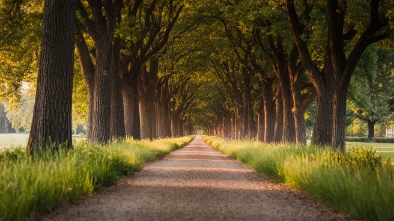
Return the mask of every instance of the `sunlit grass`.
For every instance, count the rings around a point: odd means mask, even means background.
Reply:
[[[96,189],[100,187],[112,184],[121,176],[140,170],[145,162],[154,160],[167,154],[171,151],[184,145],[190,141],[193,137],[187,137],[172,139],[163,139],[152,141],[139,141],[129,140],[121,142],[115,142],[105,146],[94,146],[84,142],[77,143],[72,151],[68,153],[62,151],[54,155],[49,153],[33,160],[25,153],[24,149],[7,149],[0,152],[0,220],[27,220],[36,214],[41,212],[50,211],[57,206],[68,203],[84,195],[92,193]]]
[[[371,143],[357,142],[351,142],[347,141],[346,144],[346,148],[349,149],[350,149],[354,147],[371,147],[384,157],[386,158],[390,158],[394,160],[394,143],[375,143],[369,142]]]
[[[261,143],[245,141],[226,141],[220,138],[210,137],[202,137],[209,143],[221,151],[254,168],[259,172],[267,175],[276,180],[307,192],[312,196],[318,199],[334,208],[341,210],[349,214],[354,218],[364,220],[394,220],[394,175],[394,168],[387,159],[383,158],[376,152],[369,148],[354,148],[345,155],[336,154],[326,148],[307,146],[309,147],[298,147],[294,145],[266,145]]]

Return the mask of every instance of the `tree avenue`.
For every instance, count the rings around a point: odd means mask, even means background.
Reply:
[[[392,96],[381,96],[383,82],[391,81],[393,66],[387,63],[390,53],[385,50],[391,47],[393,36],[393,1],[351,1],[341,0],[313,1],[305,0],[255,1],[251,0],[229,1],[161,0],[84,0],[55,2],[38,0],[33,3],[3,0],[0,17],[6,23],[2,31],[8,35],[0,41],[0,54],[3,65],[0,72],[1,76],[11,75],[2,79],[0,85],[5,93],[0,94],[8,104],[18,103],[24,82],[34,82],[34,64],[38,64],[38,56],[34,57],[34,50],[21,53],[17,46],[29,42],[38,42],[37,31],[29,29],[11,32],[11,27],[21,24],[29,28],[40,21],[39,15],[43,14],[42,40],[41,49],[37,45],[35,52],[41,50],[38,77],[36,99],[29,148],[33,152],[49,142],[68,143],[67,147],[71,147],[71,115],[77,116],[78,122],[86,121],[88,141],[105,144],[110,140],[131,137],[135,139],[150,139],[180,136],[203,130],[207,133],[234,139],[255,139],[265,143],[282,142],[307,144],[306,112],[311,113],[311,103],[316,107],[312,137],[313,144],[330,146],[337,151],[345,152],[346,106],[347,100],[356,116],[372,124],[389,118]],[[361,90],[369,86],[372,98],[366,98]],[[71,95],[74,68],[76,73],[74,80],[74,94]],[[51,17],[56,10],[62,10],[56,19]],[[71,98],[75,108],[71,112]],[[376,105],[383,100],[385,105]],[[379,102],[372,105],[372,100]]]

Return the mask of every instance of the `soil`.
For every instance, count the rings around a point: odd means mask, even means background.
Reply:
[[[173,221],[180,220],[298,220],[349,220],[350,218],[323,205],[300,191],[288,187],[282,184],[277,183],[262,175],[257,173],[249,167],[226,156],[203,142],[198,135],[190,144],[167,155],[164,159],[145,165],[144,169],[134,175],[120,179],[118,183],[82,200],[77,203],[60,208],[44,216],[36,217],[40,220],[134,220],[169,220]]]

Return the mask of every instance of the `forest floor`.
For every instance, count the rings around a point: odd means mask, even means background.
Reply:
[[[228,157],[204,143],[198,135],[191,143],[184,147],[171,153],[161,160],[145,165],[144,169],[134,175],[122,178],[117,184],[103,189],[92,196],[87,197],[73,204],[59,208],[49,214],[37,217],[36,220],[183,220],[349,220],[350,218],[323,205],[300,191],[288,187],[282,184],[273,181],[251,169],[247,166]]]

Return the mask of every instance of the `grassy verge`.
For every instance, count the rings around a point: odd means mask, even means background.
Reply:
[[[37,213],[50,211],[56,207],[70,202],[92,192],[101,186],[113,184],[119,177],[140,170],[145,162],[152,161],[167,154],[173,150],[183,146],[189,142],[193,137],[187,137],[172,139],[163,139],[152,141],[139,141],[129,140],[122,142],[118,142],[103,146],[94,146],[85,142],[81,142],[75,145],[74,149],[69,153],[61,152],[54,155],[49,153],[37,159],[33,160],[27,156],[24,150],[20,148],[12,149],[6,149],[0,153],[0,220],[28,220]]]
[[[276,180],[307,192],[324,203],[334,208],[344,211],[354,218],[364,220],[394,220],[394,168],[387,159],[383,158],[372,149],[360,148],[353,148],[345,155],[336,154],[327,149],[316,147],[299,147],[288,145],[267,145],[260,143],[244,141],[225,141],[224,139],[213,137],[203,137],[204,140],[221,151],[234,158],[249,165],[258,171]]]

